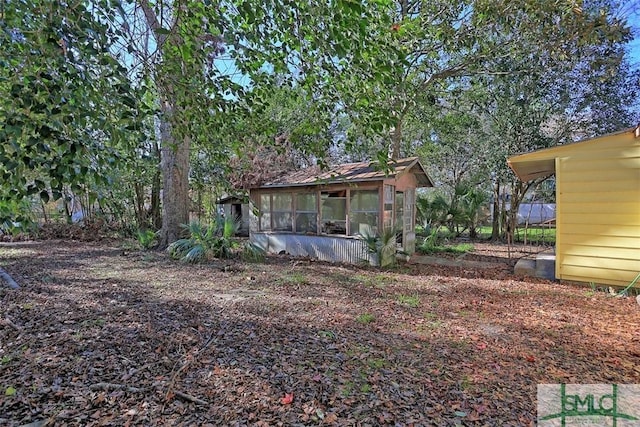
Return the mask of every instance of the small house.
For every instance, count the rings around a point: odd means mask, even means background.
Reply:
[[[389,162],[387,171],[383,170],[374,162],[351,163],[334,166],[324,171],[313,168],[297,171],[250,190],[250,199],[257,212],[251,212],[250,241],[270,253],[286,253],[296,256],[307,256],[321,260],[356,263],[369,258],[362,237],[380,235],[382,230],[396,229],[398,248],[410,254],[415,251],[416,188],[434,186],[416,156]]]
[[[219,207],[225,218],[232,218],[238,222],[238,229],[237,234],[241,236],[249,236],[249,209],[248,197],[245,195],[226,195],[217,200]]]
[[[555,278],[563,280],[590,282],[623,286],[629,284],[640,272],[640,127],[599,137],[514,156],[508,159],[508,164],[523,182],[556,174],[556,223]]]

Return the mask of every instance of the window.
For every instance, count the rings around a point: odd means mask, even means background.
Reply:
[[[310,193],[308,194],[297,194],[296,197],[295,226],[295,231],[299,233],[317,233],[317,193]]]
[[[398,232],[398,237],[397,239],[399,244],[401,245],[403,241],[403,235],[404,229],[403,225],[404,217],[404,193],[399,191],[400,192],[396,192],[395,199],[395,228]]]
[[[270,194],[261,194],[259,200],[259,231],[293,231],[293,195],[290,193],[274,193]]]
[[[350,235],[376,235],[378,230],[379,210],[379,194],[377,189],[375,190],[352,190],[350,194]]]
[[[292,195],[288,193],[277,193],[272,195],[272,230],[277,231],[292,231]]]
[[[259,210],[260,214],[259,223],[259,227],[261,231],[266,231],[271,230],[271,194],[260,194]]]
[[[321,195],[321,219],[322,217],[321,229],[322,233],[331,234],[346,234],[346,190],[340,190],[342,191],[322,192]]]
[[[386,230],[390,229],[394,226],[393,219],[393,212],[394,200],[395,186],[389,185],[384,185],[383,189],[384,194],[383,221],[383,228]]]
[[[414,230],[415,218],[415,189],[407,189],[404,196],[405,200],[404,223],[404,228],[405,232],[411,232]]]

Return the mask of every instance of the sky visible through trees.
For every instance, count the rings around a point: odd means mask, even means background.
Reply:
[[[213,4],[191,1],[95,0],[64,8],[50,0],[16,2],[0,2],[1,43],[5,46],[0,83],[4,98],[0,102],[2,175],[0,221],[28,222],[30,206],[57,200],[70,216],[78,199],[86,215],[99,213],[126,225],[127,230],[161,227],[164,245],[176,239],[190,211],[209,212],[216,195],[233,191],[234,183],[260,180],[254,173],[279,155],[281,169],[352,160],[379,159],[383,165],[391,158],[420,155],[439,182],[442,195],[454,205],[457,185],[496,198],[497,187],[516,193],[516,181],[503,162],[507,155],[616,130],[638,121],[637,101],[628,95],[638,89],[638,3],[617,3],[612,0],[597,0],[567,7],[555,2],[497,1],[314,1],[292,4],[238,0]],[[466,152],[475,162],[453,171],[452,153]],[[474,129],[464,142],[457,137],[462,129]]]

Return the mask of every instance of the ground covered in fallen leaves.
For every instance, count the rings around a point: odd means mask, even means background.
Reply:
[[[535,425],[537,383],[640,383],[640,308],[634,298],[616,298],[582,287],[514,277],[506,248],[484,245],[464,258],[495,262],[495,269],[408,264],[392,271],[273,257],[261,264],[222,262],[193,266],[170,260],[164,253],[123,250],[122,244],[49,241],[0,244],[0,264],[23,287],[17,291],[0,286],[0,425],[230,425],[363,425],[421,426],[426,425]],[[523,256],[522,248],[511,255]]]

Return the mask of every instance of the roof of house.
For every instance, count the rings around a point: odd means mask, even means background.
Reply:
[[[640,126],[636,127],[630,128],[616,132],[596,137],[538,150],[523,154],[516,155],[508,158],[507,162],[510,167],[522,181],[528,181],[539,178],[549,176],[555,173],[555,158],[562,157],[571,154],[573,150],[577,150],[588,144],[601,141],[604,138],[623,134],[633,132],[636,136],[640,135]]]
[[[433,183],[416,157],[395,160],[390,160],[388,164],[390,169],[386,172],[379,168],[379,162],[366,162],[350,163],[332,166],[326,170],[322,171],[317,168],[308,168],[291,173],[255,188],[275,188],[343,183],[371,181],[378,181],[389,178],[393,178],[408,172],[415,174],[419,187],[432,187]]]
[[[238,193],[239,194],[228,194],[224,195],[217,199],[216,204],[240,203],[248,203],[248,197],[246,194],[242,194]]]

